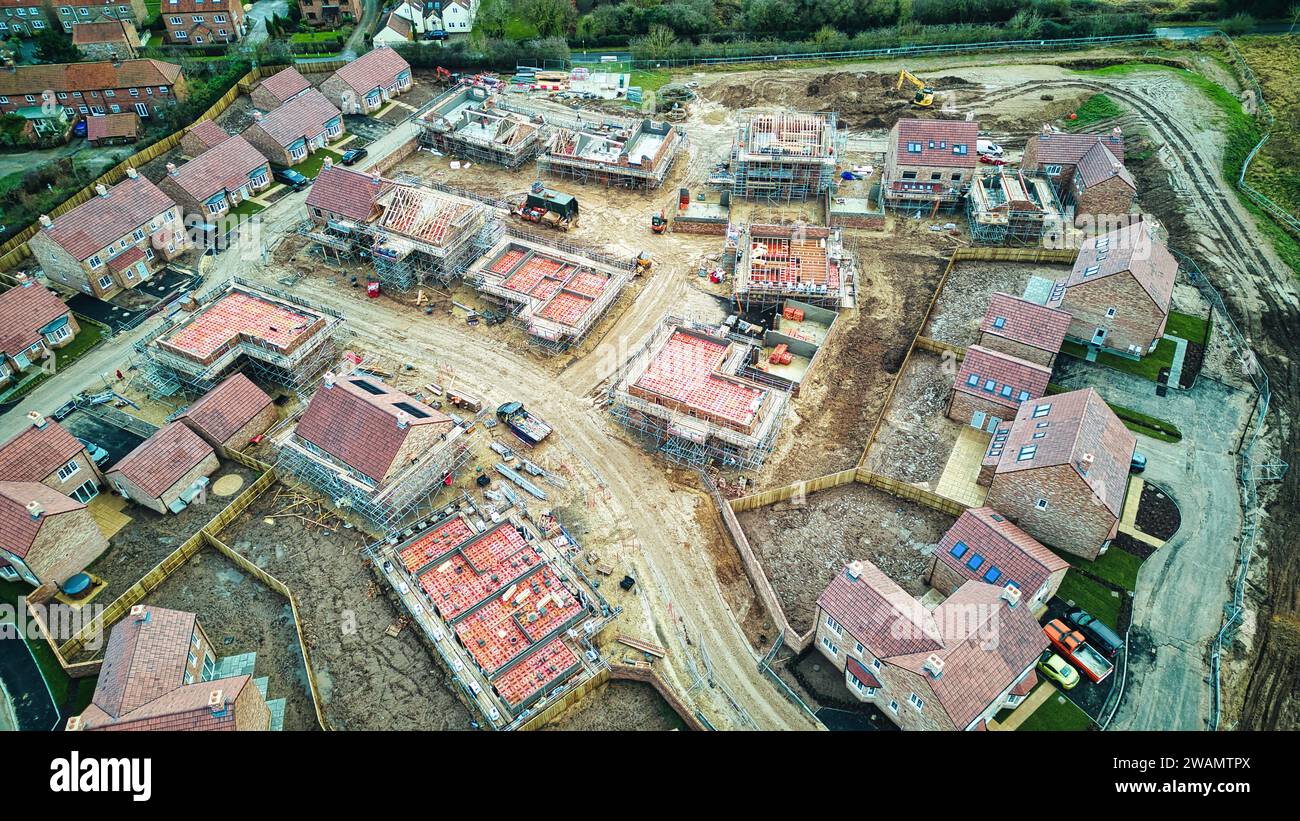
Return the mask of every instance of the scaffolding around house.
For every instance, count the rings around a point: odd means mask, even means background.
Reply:
[[[725,332],[716,326],[668,315],[621,366],[611,383],[609,405],[615,420],[644,438],[649,444],[675,463],[698,466],[714,464],[744,470],[759,468],[773,449],[790,399],[787,391],[737,374],[753,363],[758,352],[758,341]]]
[[[536,157],[542,146],[544,135],[540,116],[524,114],[496,106],[497,94],[482,86],[463,81],[439,97],[416,119],[420,144],[448,155],[501,166],[515,171]]]
[[[786,225],[753,223],[747,226],[733,225],[728,228],[724,256],[732,273],[733,299],[737,310],[748,313],[777,305],[790,298],[835,310],[853,305],[854,265],[852,255],[844,245],[841,229],[797,223]]]
[[[301,396],[308,394],[318,377],[337,355],[334,338],[343,320],[342,315],[296,296],[235,277],[197,297],[193,309],[176,314],[133,344],[139,386],[155,399],[183,392],[199,395],[209,391],[230,374],[241,370],[258,382],[275,384]]]
[[[1059,237],[1064,229],[1064,211],[1049,179],[1044,175],[1003,166],[979,169],[976,173],[967,196],[966,209],[973,240],[981,244],[1036,244],[1044,237]]]
[[[656,189],[662,185],[678,155],[685,146],[687,137],[683,127],[647,119],[611,123],[607,119],[598,128],[595,122],[576,124],[572,127],[557,127],[537,160],[538,173],[604,185],[641,189]]]
[[[728,173],[715,179],[715,183],[729,185],[733,196],[754,200],[777,202],[809,199],[822,195],[834,185],[836,178],[836,163],[843,153],[845,137],[838,131],[836,112],[807,113],[784,111],[745,110],[740,113],[741,123],[732,144]]]

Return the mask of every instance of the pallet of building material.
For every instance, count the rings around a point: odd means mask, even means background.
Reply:
[[[616,638],[618,642],[659,658],[664,658],[666,654],[666,649],[658,645],[638,639],[627,636],[623,634],[619,634]]]
[[[492,450],[504,458],[508,459],[513,456],[513,452],[509,447],[498,441],[492,441],[489,445]]]
[[[543,500],[547,500],[547,496],[545,492],[521,476],[516,472],[503,463],[496,463],[495,468],[499,473],[512,481],[525,491],[537,498]]]
[[[519,498],[513,487],[509,482],[500,484],[501,492],[512,505],[519,506],[520,502]]]
[[[385,634],[390,637],[396,637],[409,625],[411,618],[409,615],[403,614],[386,629]]]

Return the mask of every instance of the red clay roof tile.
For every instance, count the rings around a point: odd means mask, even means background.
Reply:
[[[977,163],[977,142],[979,127],[978,122],[932,120],[928,119],[904,118],[895,123],[895,131],[897,136],[895,160],[902,165],[919,165],[943,167],[973,168]],[[908,152],[908,143],[920,143],[921,152]],[[955,153],[955,146],[965,146],[963,153]]]
[[[61,317],[69,314],[69,309],[56,295],[35,281],[28,279],[25,285],[10,288],[0,294],[0,356],[13,355],[36,344],[41,339],[40,330]]]
[[[954,384],[954,390],[991,401],[1014,411],[1018,409],[1021,402],[1038,398],[1044,395],[1051,376],[1050,368],[976,345],[972,345],[967,349]]]
[[[28,424],[24,429],[0,446],[0,481],[42,482],[84,449],[81,443],[55,421],[46,419],[41,428]]]
[[[26,559],[40,529],[51,516],[85,508],[83,504],[39,482],[14,482],[0,481],[0,547],[22,559]],[[42,505],[43,511],[38,518],[33,518],[26,507],[31,501]]]
[[[377,88],[388,88],[402,71],[410,71],[410,64],[391,48],[382,47],[376,48],[340,69],[334,75],[345,82],[358,96],[362,96]]]
[[[175,206],[174,202],[145,177],[139,175],[134,178],[129,177],[108,189],[105,196],[93,196],[86,202],[53,220],[51,226],[42,229],[49,237],[79,260],[85,260],[109,244],[128,234],[133,230]]]
[[[188,420],[191,426],[219,442],[227,439],[265,409],[274,400],[240,372],[228,378],[192,404],[181,418]]]
[[[937,559],[968,580],[984,582],[1004,587],[1012,581],[1028,596],[1032,596],[1040,590],[1054,571],[1069,567],[1068,563],[991,508],[984,507],[965,511],[945,534],[936,549]],[[976,553],[984,559],[975,569],[968,565]],[[959,542],[966,546],[966,550],[959,550],[960,556],[955,556],[952,551]],[[990,580],[986,576],[994,567],[1000,572]]]
[[[1002,293],[994,293],[980,327],[981,332],[1001,337],[1053,353],[1059,352],[1072,318],[1069,313],[1037,304],[1017,297]]]
[[[159,430],[116,463],[110,470],[115,473],[119,472],[153,497],[159,497],[193,468],[214,452],[212,447],[182,422],[175,421]]]

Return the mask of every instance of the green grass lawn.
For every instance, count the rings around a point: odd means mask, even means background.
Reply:
[[[1096,359],[1097,363],[1116,370],[1136,375],[1155,382],[1161,369],[1170,366],[1177,346],[1172,340],[1161,339],[1158,343],[1155,351],[1136,361],[1106,352],[1099,352]],[[1087,359],[1087,346],[1066,340],[1062,346],[1062,352],[1081,360]]]
[[[1100,93],[1090,96],[1076,111],[1077,119],[1066,123],[1066,129],[1072,131],[1085,129],[1098,122],[1115,118],[1122,114],[1121,109],[1105,94]]]
[[[1119,548],[1112,546],[1107,552],[1094,561],[1089,561],[1076,556],[1054,550],[1074,567],[1082,569],[1091,574],[1130,591],[1135,589],[1137,577],[1143,561],[1140,557]]]
[[[297,43],[332,42],[346,36],[343,31],[334,31],[318,31],[301,32],[295,33],[290,36],[290,42]]]
[[[1130,408],[1107,402],[1108,406],[1121,420],[1129,430],[1167,442],[1174,443],[1181,441],[1182,434],[1179,428],[1172,423],[1140,412]],[[1067,389],[1055,383],[1049,383],[1046,392],[1048,396],[1066,392]]]
[[[336,165],[341,162],[341,154],[327,149],[319,149],[301,163],[292,168],[310,179],[315,179],[318,175],[325,159],[329,156]]]
[[[1076,606],[1085,610],[1108,625],[1118,625],[1121,607],[1121,599],[1108,588],[1072,569],[1067,572],[1057,593],[1057,597],[1064,601],[1073,601]],[[1071,564],[1079,563],[1078,557],[1070,557]]]
[[[1194,343],[1204,345],[1209,333],[1209,322],[1204,318],[1171,311],[1168,316],[1165,333],[1180,337]]]
[[[231,209],[228,213],[233,216],[240,217],[250,217],[264,210],[266,206],[264,206],[251,200],[246,199],[240,203],[238,207]]]
[[[632,72],[629,81],[630,86],[640,86],[644,96],[656,91],[664,85],[673,81],[672,73],[665,71],[650,71],[638,70]]]
[[[104,330],[101,326],[82,319],[79,323],[80,330],[71,343],[64,347],[56,350],[56,366],[60,370],[74,362],[97,345],[103,340]]]
[[[1016,731],[1085,731],[1092,727],[1094,723],[1082,710],[1058,692],[1054,692],[1018,727]],[[1048,683],[1042,683],[1041,687],[1052,687]]]

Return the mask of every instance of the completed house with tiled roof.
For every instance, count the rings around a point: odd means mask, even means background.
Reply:
[[[162,514],[179,512],[197,497],[202,500],[209,476],[219,468],[219,462],[212,446],[181,421],[174,421],[155,433],[111,467],[106,474],[108,480],[120,495]]]
[[[1050,396],[1022,404],[1014,420],[997,428],[982,463],[978,482],[990,488],[985,502],[1035,538],[1051,547],[1092,560],[1106,550],[1116,533],[1128,493],[1129,473],[1137,440],[1096,391],[1090,388]]]
[[[32,410],[27,415],[28,425],[0,446],[0,481],[33,482],[42,484],[85,503],[98,494],[104,478],[84,444],[72,435],[58,423]]]
[[[134,22],[130,20],[108,19],[94,22],[74,23],[71,30],[72,43],[90,60],[116,60],[137,59],[141,44]]]
[[[60,585],[73,575],[81,572],[107,548],[108,542],[83,502],[70,498],[38,481],[0,481],[0,578],[24,581],[38,587],[47,584]]]
[[[19,378],[28,368],[49,356],[53,350],[64,347],[71,342],[79,331],[79,326],[65,303],[49,290],[24,275],[18,274],[18,285],[0,293],[0,388]]]
[[[86,139],[89,144],[96,147],[134,142],[139,132],[139,117],[134,111],[100,116],[91,116],[86,119]]]
[[[1063,204],[1075,206],[1076,214],[1103,215],[1126,215],[1136,192],[1136,181],[1124,167],[1125,147],[1121,131],[1117,128],[1106,134],[1077,134],[1056,132],[1045,126],[1041,133],[1031,136],[1027,142],[1022,160],[1023,167],[1043,174],[1051,180]]]
[[[283,700],[268,703],[265,696],[266,679],[253,680],[252,665],[246,657],[218,658],[214,645],[195,614],[140,603],[112,627],[91,703],[80,715],[68,719],[67,731],[121,730],[214,731],[244,730],[261,731],[279,729],[283,719]]]
[[[980,325],[976,343],[983,347],[1050,368],[1054,364],[1071,321],[1068,313],[1003,293],[994,293]]]
[[[55,24],[46,7],[44,0],[0,0],[0,39],[6,39],[12,36],[23,38],[38,35]]]
[[[196,46],[234,43],[242,38],[246,30],[243,7],[239,0],[161,0],[159,14],[165,25],[165,41],[171,45],[192,45]]]
[[[163,114],[165,109],[188,98],[188,88],[180,66],[154,59],[138,59],[118,62],[108,61],[59,64],[22,65],[0,72],[0,114],[10,113],[22,108],[47,102],[60,104],[69,116],[116,113],[133,110],[143,119]]]
[[[272,399],[246,376],[236,372],[189,406],[179,418],[224,457],[228,450],[243,450],[251,440],[268,430],[277,420],[278,412]]]
[[[257,110],[270,111],[311,88],[311,83],[295,68],[291,66],[279,71],[275,74],[260,81],[250,92],[250,98]]]
[[[1154,351],[1164,334],[1179,264],[1159,236],[1155,222],[1143,220],[1086,241],[1081,247],[1069,277],[1055,285],[1047,306],[1067,312],[1072,317],[1067,336],[1079,343],[1135,359]]]
[[[955,421],[981,429],[994,430],[1002,420],[1014,417],[1021,403],[1039,398],[1045,394],[1051,375],[1051,368],[976,345],[966,349],[952,389],[947,415]]]
[[[302,15],[303,21],[312,26],[330,26],[335,27],[342,23],[358,19],[362,16],[362,0],[296,0]]]
[[[304,161],[311,153],[342,137],[345,129],[341,112],[319,91],[311,89],[281,105],[268,113],[254,112],[254,121],[243,133],[244,138],[261,152],[270,162],[284,166],[292,166]]]
[[[977,143],[979,123],[971,121],[950,121],[910,118],[903,118],[896,123],[890,133],[882,182],[884,204],[891,207],[952,208],[959,202],[968,190],[977,166]]]
[[[211,120],[202,120],[190,127],[181,138],[181,147],[184,155],[189,158],[194,158],[231,138],[231,135],[215,122]]]
[[[335,221],[368,222],[373,215],[377,198],[388,188],[389,183],[378,175],[354,171],[340,166],[336,166],[327,158],[307,197],[306,206],[312,221],[322,225]]]
[[[907,593],[871,562],[858,561],[840,571],[817,599],[814,645],[843,674],[847,688],[858,699],[876,704],[884,715],[904,730],[981,730],[1001,710],[1016,705],[1027,691],[1024,685],[1048,643],[1020,589],[1010,584],[1000,586],[967,580],[933,611]]]
[[[271,171],[267,159],[241,136],[234,136],[179,166],[168,162],[166,174],[158,184],[160,189],[173,198],[185,213],[199,214],[205,219],[217,218],[271,184]]]
[[[321,91],[341,110],[347,113],[370,113],[411,88],[412,82],[411,66],[392,48],[380,46],[340,69],[321,84]]]
[[[145,0],[53,0],[53,6],[64,31],[71,31],[74,26],[81,23],[116,20],[128,21],[138,29],[142,27],[148,16]]]
[[[103,299],[111,298],[123,289],[135,287],[148,278],[165,262],[185,251],[186,239],[181,211],[174,201],[131,167],[124,180],[110,188],[98,185],[96,196],[53,220],[45,214],[40,217],[40,229],[29,241],[29,247],[47,277],[66,286]]]
[[[992,508],[983,507],[966,510],[945,534],[936,549],[927,583],[945,596],[950,595],[969,580],[1000,586],[1013,585],[1022,591],[1022,601],[1037,612],[1055,594],[1068,568],[1068,563]]]

